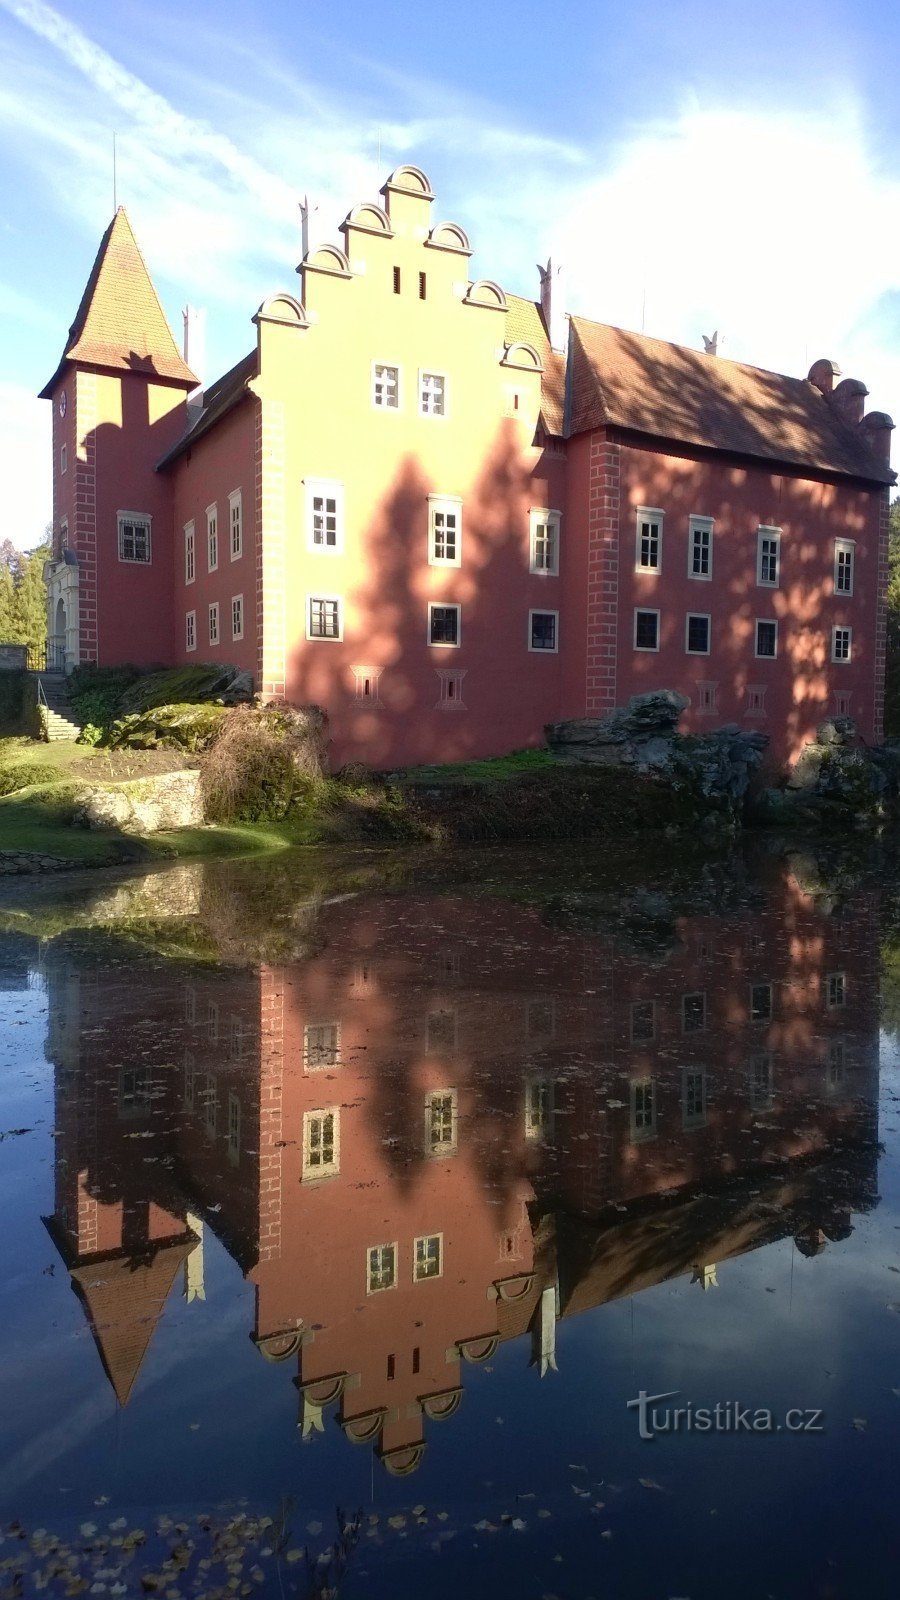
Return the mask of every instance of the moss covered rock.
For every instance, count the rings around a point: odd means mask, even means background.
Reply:
[[[161,749],[177,749],[193,753],[202,752],[210,746],[228,713],[228,708],[214,703],[198,704],[177,703],[164,705],[118,718],[111,726],[103,742],[108,748]]]

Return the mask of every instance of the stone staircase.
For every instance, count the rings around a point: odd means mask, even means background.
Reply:
[[[44,672],[38,673],[39,705],[40,714],[45,737],[48,742],[76,740],[82,728],[75,718],[69,703],[66,679],[64,672]]]

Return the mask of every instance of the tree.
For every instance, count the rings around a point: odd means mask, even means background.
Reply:
[[[0,642],[24,644],[34,651],[39,651],[45,645],[47,630],[47,596],[43,573],[44,562],[50,557],[50,545],[42,545],[30,552],[21,552],[7,539],[0,544]]]

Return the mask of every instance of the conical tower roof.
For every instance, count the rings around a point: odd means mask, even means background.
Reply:
[[[123,206],[118,208],[102,239],[60,363],[53,377],[41,393],[41,398],[49,398],[58,377],[69,361],[109,370],[138,372],[193,389],[199,382],[180,354]]]
[[[127,1404],[158,1322],[181,1265],[197,1242],[191,1237],[162,1246],[149,1261],[136,1262],[123,1255],[77,1266],[70,1271],[73,1287],[84,1305],[103,1366],[120,1406]]]

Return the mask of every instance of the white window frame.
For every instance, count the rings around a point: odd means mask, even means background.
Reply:
[[[312,1182],[338,1176],[340,1172],[340,1106],[336,1105],[317,1108],[304,1112],[302,1128],[302,1151],[301,1182]],[[330,1116],[333,1120],[332,1145],[332,1160],[326,1164],[322,1162],[315,1164],[311,1161],[311,1135],[314,1122]]]
[[[831,662],[835,664],[846,665],[852,661],[852,642],[853,628],[848,625],[834,625],[832,629],[831,648]],[[837,655],[837,636],[844,633],[847,637],[847,655]]]
[[[749,1066],[749,1095],[751,1110],[758,1112],[771,1110],[775,1099],[775,1081],[773,1057],[771,1051],[764,1051],[751,1056]],[[762,1092],[757,1079],[758,1072],[761,1065],[765,1065],[766,1087]]]
[[[241,558],[243,551],[242,490],[238,488],[228,493],[229,511],[229,543],[230,559],[233,561]]]
[[[321,1021],[304,1025],[303,1051],[303,1073],[315,1073],[336,1069],[342,1065],[341,1046],[341,1021]],[[327,1029],[332,1031],[333,1043],[324,1048],[330,1059],[324,1059],[322,1045],[313,1041],[313,1034]]]
[[[448,375],[444,372],[427,369],[419,369],[417,386],[418,392],[418,408],[420,416],[441,420],[446,419],[448,411],[448,394],[449,386]],[[442,385],[441,395],[442,409],[438,411],[426,409],[425,404],[426,395],[430,392],[425,387],[425,379],[439,379]]]
[[[629,1086],[629,1095],[630,1137],[632,1142],[642,1142],[655,1138],[657,1134],[657,1119],[658,1099],[656,1079],[651,1073],[632,1079]],[[637,1100],[639,1091],[647,1092],[648,1087],[650,1092],[650,1121],[638,1126],[638,1111]]]
[[[439,681],[439,698],[435,705],[435,709],[446,712],[464,711],[468,709],[463,696],[463,685],[468,669],[444,669],[434,668]]]
[[[825,998],[826,1008],[831,1011],[844,1009],[847,1003],[848,983],[846,971],[840,970],[827,973],[825,979]],[[840,983],[839,998],[832,998],[833,994],[837,995],[838,991],[836,987]]]
[[[458,1094],[456,1088],[448,1086],[430,1091],[426,1096],[424,1110],[425,1153],[429,1158],[440,1159],[455,1154],[457,1149],[458,1127]],[[435,1145],[432,1140],[432,1113],[434,1100],[449,1098],[450,1102],[451,1133],[449,1140],[443,1140]]]
[[[432,1234],[416,1236],[413,1242],[412,1265],[412,1279],[414,1283],[428,1282],[443,1277],[444,1251],[443,1231]],[[438,1261],[437,1272],[418,1272],[418,1245],[426,1245],[437,1240],[438,1248]]]
[[[757,548],[756,581],[757,586],[775,589],[780,588],[781,570],[781,528],[765,525],[759,525],[757,532]],[[776,579],[773,581],[762,576],[763,558],[763,547],[764,541],[772,541],[775,545]]]
[[[128,1120],[149,1116],[152,1110],[153,1088],[153,1070],[151,1065],[145,1063],[138,1065],[123,1065],[119,1067],[117,1101],[117,1112],[119,1120]],[[126,1095],[126,1085],[129,1081],[131,1086],[129,1091]]]
[[[218,514],[217,503],[212,503],[206,509],[207,545],[207,569],[210,574],[218,570],[219,557]]]
[[[537,655],[559,654],[559,611],[548,608],[539,607],[530,609],[528,615],[528,632],[527,637],[528,651]],[[554,634],[554,643],[552,649],[533,645],[533,620],[536,615],[543,616],[551,616],[555,619]]]
[[[844,538],[837,538],[834,542],[834,559],[833,582],[834,593],[844,598],[849,598],[853,596],[855,584],[856,550],[856,541]],[[840,558],[843,554],[849,556],[850,565],[849,569],[850,579],[849,587],[839,587],[838,582]]]
[[[662,570],[664,515],[663,509],[650,507],[638,507],[636,513],[635,554],[635,572],[646,576],[659,576]],[[641,560],[643,533],[642,526],[643,522],[656,523],[657,563],[652,566],[643,564]]]
[[[206,1134],[211,1138],[215,1137],[217,1129],[218,1091],[218,1082],[216,1074],[206,1073],[205,1080],[203,1107],[203,1121]]]
[[[196,614],[196,610],[188,610],[185,615],[185,648],[186,652],[194,652],[197,648],[197,637]]]
[[[371,364],[371,402],[373,409],[388,412],[399,413],[402,407],[402,374],[400,365],[393,362],[373,360]],[[376,397],[376,389],[379,382],[378,373],[380,368],[395,372],[396,376],[396,405],[381,404]]]
[[[713,517],[691,514],[688,520],[688,555],[687,576],[693,581],[707,582],[712,580],[713,570],[714,529],[715,523]],[[699,533],[708,533],[707,551],[708,555],[708,570],[704,573],[693,571],[695,537]]]
[[[342,554],[344,547],[345,490],[343,482],[324,478],[308,478],[304,480],[305,493],[306,547],[311,553],[331,556]],[[314,501],[317,497],[324,500],[331,499],[335,502],[335,544],[315,542],[315,518]]]
[[[459,567],[461,563],[462,538],[463,534],[462,499],[457,495],[428,494],[428,565],[436,567]],[[440,557],[436,554],[436,515],[449,513],[456,517],[455,554],[454,558]]]
[[[770,661],[778,659],[778,642],[779,626],[778,619],[772,618],[756,618],[754,622],[754,659]],[[759,653],[759,628],[761,624],[773,626],[775,631],[774,639],[775,647],[773,654]]]
[[[152,515],[145,513],[139,513],[120,510],[117,514],[118,554],[119,561],[124,564],[133,565],[148,566],[152,564]],[[123,554],[124,528],[127,524],[142,525],[145,531],[146,537],[147,558],[145,561],[127,557]]]
[[[184,526],[185,586],[192,584],[196,581],[196,536],[195,523],[192,518]]]
[[[711,625],[711,614],[688,612],[685,618],[685,639],[684,643],[685,653],[698,657],[709,657],[711,653],[712,630]],[[690,632],[690,621],[695,620],[705,620],[707,627],[707,647],[704,651],[692,649],[689,642]]]
[[[316,643],[336,643],[343,641],[344,625],[344,606],[343,597],[339,595],[318,592],[306,594],[306,639]],[[311,629],[312,615],[312,604],[321,603],[337,604],[337,624],[338,630],[336,634],[314,634]]]
[[[240,1158],[241,1117],[241,1106],[239,1097],[231,1090],[228,1097],[227,1140],[227,1153],[230,1164],[238,1165]]]
[[[397,1287],[398,1279],[399,1254],[397,1241],[387,1242],[366,1248],[366,1290],[367,1294],[386,1292]],[[393,1251],[392,1274],[392,1280],[388,1283],[373,1283],[373,1272],[372,1255],[388,1250]],[[379,1258],[379,1269],[381,1263]]]
[[[708,1080],[705,1068],[687,1067],[682,1070],[681,1102],[682,1106],[682,1127],[687,1130],[695,1130],[706,1126],[708,1121]],[[688,1085],[690,1079],[699,1079],[701,1088],[701,1110],[688,1111]]]
[[[237,642],[243,639],[244,635],[244,606],[243,593],[231,596],[231,607],[232,641]],[[240,624],[239,628],[235,628],[235,607],[239,607],[239,620]]]
[[[427,615],[426,644],[431,648],[446,649],[457,649],[461,647],[462,620],[461,615],[462,608],[460,603],[449,601],[428,602]],[[457,637],[455,642],[447,641],[433,641],[431,636],[432,630],[432,616],[435,609],[454,609],[457,614]]]
[[[208,603],[208,642],[211,647],[219,645],[220,641],[219,612],[219,601]]]
[[[660,610],[651,607],[639,606],[634,608],[633,633],[633,648],[644,653],[658,653],[660,648]],[[638,615],[654,615],[656,619],[656,641],[655,646],[639,645],[637,641]]]
[[[555,1080],[543,1074],[528,1074],[524,1083],[524,1137],[530,1142],[552,1142],[555,1127],[556,1106],[555,1101]]]
[[[192,1113],[195,1108],[196,1068],[196,1061],[193,1052],[185,1051],[184,1058],[183,1104],[185,1110]]]
[[[67,471],[67,445],[65,442],[60,445],[60,476],[65,475]]]
[[[381,708],[384,704],[380,695],[380,679],[384,669],[380,667],[363,666],[357,665],[350,668],[354,684],[354,699],[372,708]]]
[[[559,565],[562,515],[560,511],[547,508],[529,508],[529,572],[533,575],[548,577],[559,576]],[[539,565],[537,561],[538,530],[542,527],[547,527],[552,560],[549,565]]]

